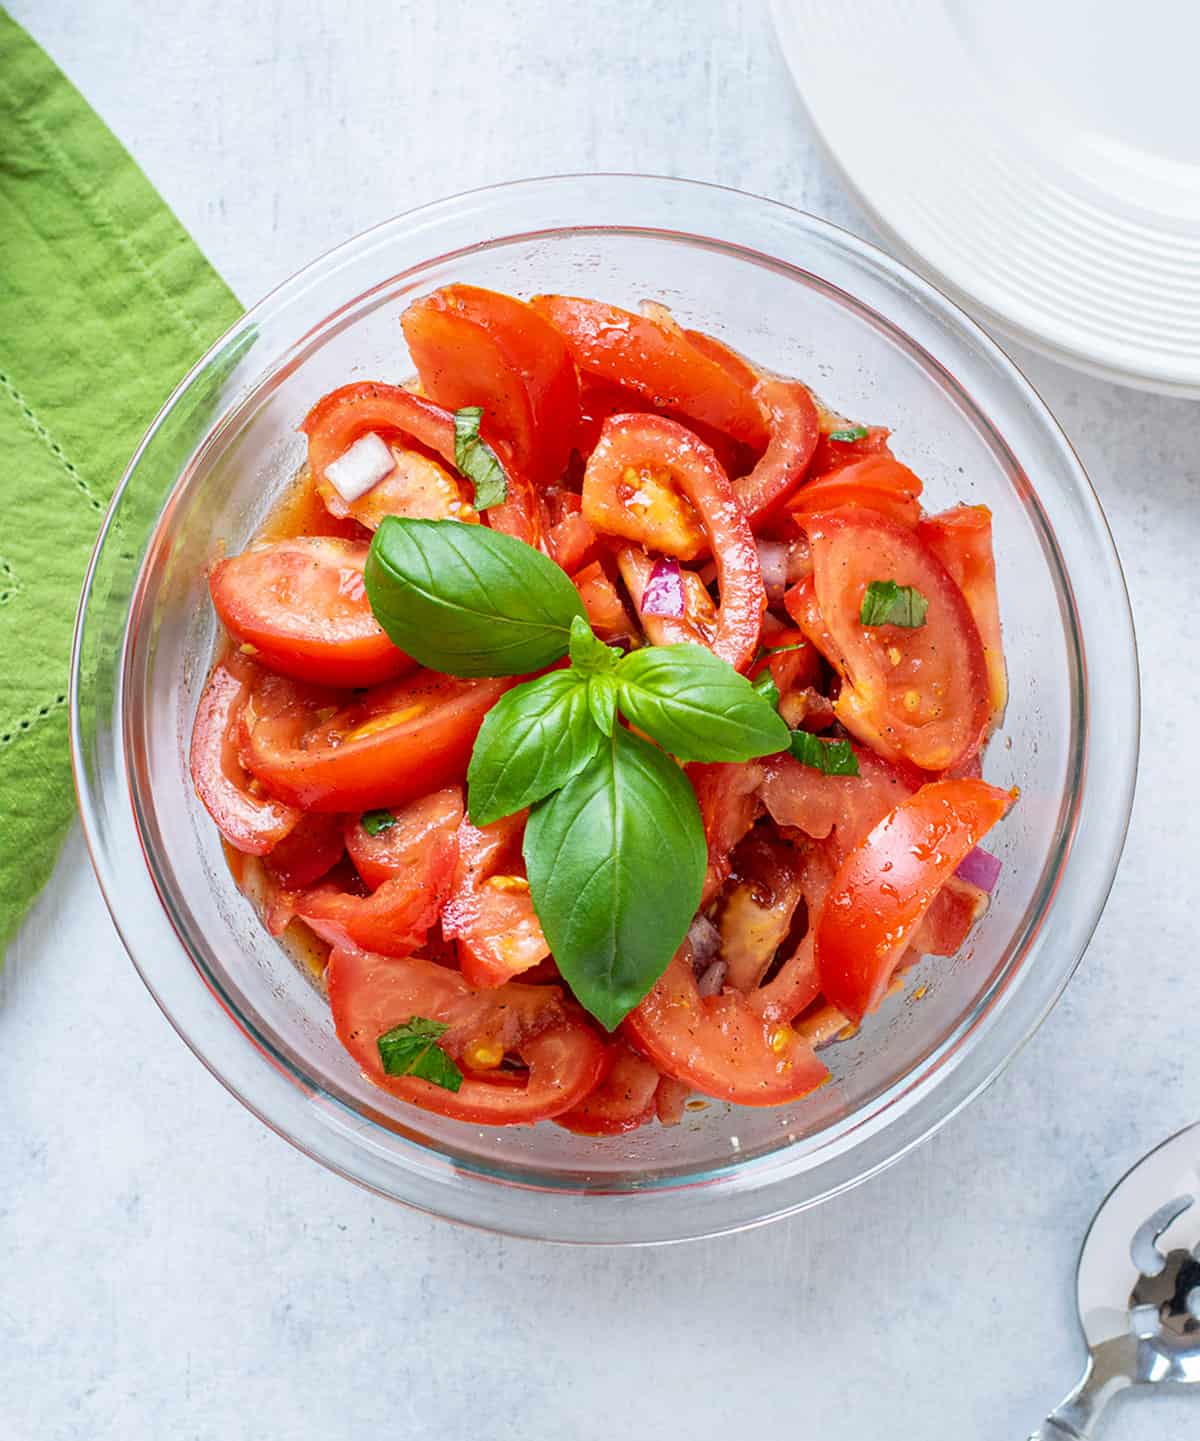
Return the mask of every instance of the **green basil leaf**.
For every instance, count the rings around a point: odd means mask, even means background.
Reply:
[[[360,822],[363,829],[368,835],[375,836],[389,829],[396,824],[396,816],[388,809],[379,809],[366,812],[361,817]]]
[[[493,450],[480,437],[479,430],[484,408],[476,406],[460,408],[454,415],[455,465],[473,484],[475,509],[480,512],[505,501],[507,497],[507,478]]]
[[[753,690],[767,702],[773,709],[777,709],[780,701],[780,693],[771,673],[768,667],[751,683]]]
[[[396,1076],[412,1075],[454,1092],[460,1089],[464,1078],[462,1072],[453,1060],[437,1046],[436,1040],[449,1029],[446,1023],[420,1017],[414,1017],[377,1037],[377,1046],[385,1074]]]
[[[869,583],[863,598],[860,610],[860,621],[865,626],[877,626],[890,624],[905,628],[918,628],[924,625],[928,606],[928,600],[914,587],[898,585],[894,580],[876,580]]]
[[[856,776],[860,774],[857,758],[850,743],[845,740],[823,740],[807,731],[797,730],[791,733],[791,754],[801,763],[826,775],[841,776]]]
[[[558,789],[587,764],[603,742],[589,708],[589,681],[574,670],[557,670],[506,692],[487,714],[477,737],[468,771],[468,811],[473,825],[482,826],[522,809]]]
[[[594,724],[602,735],[607,736],[611,735],[615,724],[618,695],[618,685],[614,676],[607,674],[591,675],[588,681],[588,705]]]
[[[860,426],[855,426],[841,429],[829,433],[828,440],[841,443],[853,442],[867,437],[868,431],[866,427]]]
[[[604,644],[594,634],[587,619],[583,616],[576,616],[571,623],[569,650],[572,667],[589,676],[609,673],[615,670],[622,658],[622,652],[617,648]]]
[[[619,725],[587,767],[555,794],[533,807],[525,832],[524,853],[533,904],[561,973],[582,1005],[611,1031],[643,997],[666,968],[685,935],[699,904],[707,862],[705,833],[694,791],[678,765],[656,748]]]
[[[683,643],[643,648],[624,657],[615,671],[619,685],[618,704],[626,719],[682,761],[738,762],[788,749],[789,729],[770,704],[731,666],[700,645]]]
[[[465,677],[522,674],[541,669],[566,655],[572,621],[585,613],[579,594],[565,573],[546,556],[520,540],[481,525],[386,516],[374,534],[364,572],[367,595],[374,615],[391,640],[421,664],[444,673]]]

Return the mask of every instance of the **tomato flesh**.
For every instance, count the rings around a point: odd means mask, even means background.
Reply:
[[[871,511],[846,509],[803,519],[812,549],[814,569],[811,591],[802,582],[800,613],[788,608],[840,675],[842,684],[834,710],[847,729],[887,759],[903,759],[924,770],[941,771],[961,763],[983,743],[989,712],[986,663],[978,629],[958,587],[934,555],[913,532]],[[893,625],[863,626],[860,615],[864,593],[875,579],[915,587],[929,603],[924,625],[912,629]]]
[[[697,763],[687,766],[685,770],[696,794],[708,846],[708,863],[700,906],[706,906],[722,887],[730,873],[732,850],[750,830],[760,809],[758,792],[764,776],[763,768],[756,762],[742,763]]]
[[[641,483],[637,478],[646,475],[691,504],[715,559],[720,599],[711,650],[739,670],[752,662],[759,640],[766,599],[756,547],[746,517],[735,501],[728,480],[711,449],[685,428],[662,416],[630,415],[609,418],[588,462],[584,480],[583,513],[596,529],[640,541],[645,533],[635,508],[621,501],[621,487]]]
[[[905,466],[888,456],[877,454],[844,466],[805,485],[792,496],[787,507],[794,516],[814,515],[848,506],[860,506],[877,512],[909,528],[916,527],[920,518],[920,497],[923,487],[919,478]]]
[[[563,336],[581,372],[636,391],[655,406],[713,427],[761,450],[768,439],[760,410],[750,391],[718,363],[693,346],[676,325],[596,301],[558,295],[540,295],[530,302]]]
[[[410,305],[402,317],[403,330],[426,395],[453,412],[467,406],[483,406],[483,434],[508,441],[515,467],[538,485],[549,485],[559,478],[565,467],[579,420],[579,383],[572,357],[562,336],[535,308],[513,297],[470,285],[449,285]]]
[[[890,456],[889,431],[882,427],[865,427],[866,435],[850,441],[832,441],[829,434],[858,428],[854,424],[826,412],[821,417],[821,433],[808,467],[808,477],[810,481],[834,472],[870,456],[882,455]]]
[[[266,869],[283,890],[293,891],[309,886],[327,874],[343,856],[345,849],[343,817],[335,814],[306,813],[301,821],[266,856],[264,862]]]
[[[208,579],[214,606],[225,628],[243,645],[251,647],[255,660],[266,668],[302,680],[341,686],[370,686],[414,669],[415,663],[392,644],[374,617],[366,596],[363,573],[368,547],[359,541],[313,536],[270,542],[216,563]]]
[[[572,578],[583,602],[589,621],[597,637],[608,644],[633,641],[638,637],[637,628],[632,621],[614,585],[599,561],[594,561]]]
[[[611,1046],[607,1072],[596,1087],[580,1105],[554,1119],[557,1124],[574,1133],[599,1137],[625,1134],[653,1120],[656,1114],[656,1096],[660,1079],[658,1070],[618,1038]]]
[[[749,1106],[769,1106],[799,1099],[827,1080],[828,1071],[805,1042],[792,1029],[761,1016],[736,990],[702,998],[698,991],[689,948],[684,944],[642,1003],[623,1021],[623,1031],[634,1047],[661,1071],[714,1098]]]
[[[241,657],[229,656],[215,666],[203,691],[194,722],[190,752],[190,769],[196,792],[226,841],[238,851],[262,856],[279,844],[301,821],[302,811],[277,799],[252,790],[253,779],[242,765],[238,751],[239,728],[247,701],[264,674]]]
[[[533,906],[520,848],[527,814],[522,812],[477,829],[468,819],[462,822],[458,835],[459,857],[451,894],[442,915],[443,935],[456,941],[460,966],[470,984],[480,987],[496,987],[533,968],[551,953]]]
[[[362,696],[339,708],[336,691],[321,698],[277,676],[253,692],[240,716],[240,751],[246,767],[277,797],[315,811],[352,811],[399,805],[464,778],[475,738],[486,712],[512,683],[511,679],[463,680],[422,670],[406,678],[367,690]]]
[[[389,824],[383,816],[384,827],[371,833],[364,828],[363,817],[355,817],[345,824],[345,845],[358,874],[372,891],[390,880],[418,870],[433,852],[449,853],[452,867],[457,857],[457,832],[463,817],[462,789],[454,785],[423,797],[393,812]]]
[[[1012,805],[1013,794],[978,780],[962,779],[931,782],[901,802],[851,849],[839,866],[816,928],[815,951],[822,992],[834,1006],[855,1021],[878,1005],[919,924],[944,884],[969,852]]]
[[[753,392],[769,422],[770,438],[765,451],[751,472],[733,483],[734,493],[751,523],[756,529],[777,512],[805,478],[820,433],[818,413],[808,388],[799,382],[771,378],[762,381]]]
[[[606,1046],[593,1026],[564,997],[559,987],[510,984],[494,991],[477,992],[455,971],[420,957],[393,958],[337,947],[330,955],[327,973],[329,998],[337,1035],[371,1082],[403,1099],[448,1117],[476,1124],[497,1125],[532,1123],[573,1109],[596,1087],[608,1060]],[[380,1035],[415,1016],[440,1021],[450,1028],[437,1042],[465,1072],[461,1089],[457,1093],[414,1076],[390,1076],[383,1070],[377,1043]],[[508,1053],[518,1055],[527,1069],[523,1074],[502,1070],[499,1063]]]

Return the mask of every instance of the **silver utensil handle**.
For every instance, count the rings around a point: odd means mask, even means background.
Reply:
[[[1086,1441],[1093,1436],[1096,1424],[1112,1396],[1131,1382],[1132,1377],[1117,1366],[1118,1353],[1126,1343],[1121,1339],[1106,1356],[1106,1346],[1101,1346],[1089,1361],[1083,1377],[1075,1388],[1030,1437],[1028,1441]]]

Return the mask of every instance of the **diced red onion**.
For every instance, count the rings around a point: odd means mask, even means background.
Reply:
[[[686,596],[680,567],[677,560],[670,558],[659,558],[655,563],[643,592],[640,609],[643,615],[663,617],[682,618],[686,613]]]
[[[354,442],[342,456],[325,466],[325,476],[347,504],[354,502],[395,469],[395,459],[390,449],[377,433],[370,432]]]
[[[688,939],[691,946],[694,965],[701,966],[712,960],[719,953],[721,946],[721,939],[719,931],[715,924],[704,916],[698,914],[689,927]]]
[[[726,974],[728,967],[726,961],[718,960],[711,963],[702,974],[697,983],[697,990],[701,997],[710,996],[719,994],[724,984]]]
[[[769,606],[781,601],[787,588],[788,576],[788,546],[786,542],[782,542],[758,539],[756,543],[763,580]]]
[[[1002,869],[1002,863],[999,858],[977,846],[965,857],[956,870],[955,875],[991,894]]]

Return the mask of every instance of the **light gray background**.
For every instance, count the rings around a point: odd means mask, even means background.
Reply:
[[[469,1233],[386,1204],[325,1173],[264,1130],[189,1056],[143,990],[112,931],[76,833],[0,976],[0,1438],[207,1441],[411,1438],[789,1437],[1001,1441],[1023,1438],[1077,1373],[1070,1287],[1077,1244],[1101,1194],[1144,1149],[1200,1115],[1200,1068],[1196,1063],[1195,857],[1200,846],[1196,637],[1200,409],[1090,380],[1018,354],[1081,452],[1113,523],[1132,591],[1145,674],[1143,765],[1134,822],[1118,886],[1085,964],[1053,1016],[991,1091],[915,1155],[834,1205],[747,1235],[651,1252],[559,1250]],[[330,244],[399,211],[472,185],[537,173],[587,169],[642,170],[716,180],[780,198],[870,234],[816,149],[760,4],[670,1],[394,4],[10,0],[13,9],[115,130],[238,294],[249,303]],[[1108,1435],[1142,1440],[1200,1435],[1200,1395],[1120,1402]],[[853,56],[831,46],[829,58],[853,82]]]

